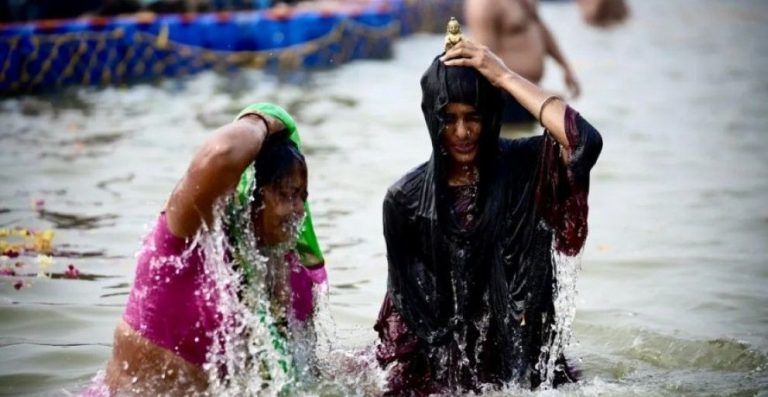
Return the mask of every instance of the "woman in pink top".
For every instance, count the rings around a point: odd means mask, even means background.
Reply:
[[[205,251],[199,243],[199,232],[208,232],[217,223],[214,206],[232,193],[251,166],[255,171],[255,189],[247,201],[251,211],[229,212],[244,218],[235,221],[251,228],[258,250],[266,250],[294,240],[304,213],[307,194],[307,170],[304,158],[288,135],[295,132],[295,123],[282,109],[270,104],[262,111],[246,111],[235,121],[217,130],[195,155],[186,173],[171,194],[153,229],[144,240],[137,264],[136,275],[123,318],[115,329],[113,355],[106,369],[105,384],[111,394],[122,392],[145,394],[197,394],[208,390],[210,375],[203,369],[206,362],[218,366],[210,352],[224,343],[221,331],[223,323],[232,322],[220,308],[219,298],[215,292],[219,281],[228,289],[232,280],[222,280],[206,266]],[[265,296],[269,297],[269,310],[277,321],[303,323],[309,321],[314,307],[313,286],[325,284],[326,273],[322,262],[313,267],[302,266],[296,251],[288,250],[284,255],[284,261],[270,262],[267,276],[270,280]],[[236,249],[229,248],[214,262],[236,267],[245,265],[236,258],[244,255]],[[244,281],[240,288],[248,288],[249,271],[241,269],[238,273]],[[227,225],[224,229],[231,239],[236,226]],[[237,289],[235,297],[244,290]]]

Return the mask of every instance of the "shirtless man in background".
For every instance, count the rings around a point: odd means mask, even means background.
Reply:
[[[532,82],[538,84],[544,75],[545,58],[548,54],[562,67],[566,86],[573,97],[577,97],[580,93],[579,84],[569,64],[560,50],[553,36],[537,13],[538,0],[466,0],[464,12],[468,27],[475,41],[485,45],[493,52],[499,55],[510,69]],[[503,118],[503,123],[511,123],[532,121],[536,119],[513,98],[507,95]]]

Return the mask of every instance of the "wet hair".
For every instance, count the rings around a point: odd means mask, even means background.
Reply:
[[[286,134],[280,134],[271,136],[265,140],[259,153],[254,162],[256,189],[254,189],[254,202],[258,207],[261,203],[261,193],[259,188],[272,185],[279,183],[292,175],[297,168],[306,177],[307,170],[305,158],[298,148],[296,144],[288,138]]]

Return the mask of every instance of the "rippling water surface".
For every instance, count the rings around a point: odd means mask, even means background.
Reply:
[[[572,355],[579,356],[586,380],[582,385],[545,394],[582,395],[766,395],[768,391],[768,136],[768,3],[757,0],[726,2],[712,0],[634,1],[632,21],[620,28],[601,32],[584,26],[573,4],[544,4],[542,12],[577,71],[585,95],[573,105],[603,133],[606,146],[593,174],[589,236],[580,273]],[[342,345],[351,350],[372,344],[375,336],[371,328],[385,290],[386,264],[380,217],[381,199],[390,182],[429,156],[429,139],[419,108],[418,78],[441,45],[441,36],[415,36],[397,43],[395,59],[385,62],[360,62],[311,76],[309,84],[299,87],[280,83],[253,70],[235,76],[199,75],[186,82],[103,90],[72,90],[62,95],[0,99],[0,227],[51,228],[56,232],[54,273],[61,273],[72,263],[87,279],[36,278],[35,257],[16,258],[26,264],[17,271],[32,277],[0,277],[0,395],[63,395],[72,393],[94,376],[109,356],[113,328],[122,312],[133,276],[134,251],[196,149],[213,128],[226,122],[248,102],[269,100],[284,104],[299,120],[310,169],[310,194],[320,241],[326,251],[331,287],[330,304]],[[562,90],[559,68],[551,64],[544,85]]]

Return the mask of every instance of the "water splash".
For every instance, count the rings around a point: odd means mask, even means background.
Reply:
[[[321,395],[367,396],[381,395],[384,393],[385,377],[385,371],[381,369],[375,357],[375,350],[373,344],[362,348],[356,349],[343,344],[343,338],[338,335],[335,321],[331,315],[328,291],[319,291],[314,320],[316,339],[315,350],[317,357],[318,382],[310,389],[315,393]]]
[[[204,366],[209,378],[209,393],[213,395],[229,396],[252,395],[277,395],[291,384],[293,375],[291,359],[278,329],[280,321],[270,309],[270,295],[268,283],[271,268],[282,268],[286,265],[276,260],[277,252],[267,257],[257,247],[257,242],[253,229],[249,224],[251,209],[247,205],[240,219],[246,220],[245,227],[239,228],[242,235],[237,247],[232,247],[224,229],[238,226],[233,224],[226,225],[221,221],[227,219],[226,203],[220,203],[216,210],[216,221],[207,232],[201,233],[200,245],[205,255],[204,270],[212,283],[204,287],[206,298],[215,301],[221,321],[220,325],[213,333],[213,343],[207,357],[207,362]],[[247,285],[243,282],[245,269],[236,266],[233,256],[242,256],[244,260],[239,262],[251,265],[252,276]]]
[[[198,235],[198,243],[205,255],[204,268],[208,279],[216,281],[203,288],[206,298],[216,303],[221,324],[211,335],[214,341],[204,366],[209,380],[208,394],[224,396],[267,396],[298,395],[332,390],[342,394],[379,394],[383,380],[372,353],[356,352],[336,345],[335,324],[329,310],[327,286],[316,284],[313,288],[314,311],[310,321],[300,322],[290,314],[291,301],[290,266],[286,261],[286,253],[294,247],[303,218],[293,219],[285,225],[287,234],[295,239],[267,248],[258,246],[251,219],[252,206],[246,206],[237,218],[226,217],[227,203],[221,203],[216,210],[218,221],[206,231]],[[236,241],[231,240],[226,232],[236,227],[242,235]],[[244,265],[252,266],[246,277]]]
[[[546,390],[553,388],[556,373],[565,373],[564,362],[558,362],[571,343],[573,322],[575,317],[577,292],[576,285],[578,273],[581,268],[581,252],[574,256],[569,256],[557,251],[554,240],[552,247],[555,278],[554,301],[554,318],[551,324],[550,336],[549,341],[542,346],[537,366],[542,382],[539,388]]]

